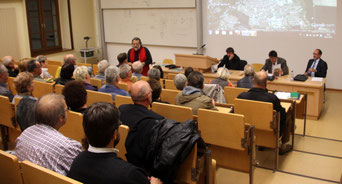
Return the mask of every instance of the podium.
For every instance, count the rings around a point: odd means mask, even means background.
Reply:
[[[203,55],[199,55],[181,54],[175,54],[175,59],[177,67],[178,66],[182,66],[183,68],[190,67],[194,68],[194,70],[199,71],[203,73],[210,71],[212,65],[219,63],[220,61],[215,58],[210,57],[210,56]]]

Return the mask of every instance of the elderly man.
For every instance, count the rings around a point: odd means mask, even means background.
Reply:
[[[187,81],[187,77],[183,74],[180,73],[176,75],[174,79],[174,83],[177,89],[179,90],[183,90],[185,86]]]
[[[75,79],[75,80],[82,81],[83,83],[83,84],[87,90],[98,91],[97,87],[90,84],[90,76],[88,72],[88,68],[85,66],[80,66],[82,67],[78,67],[74,70],[73,75]]]
[[[109,93],[113,95],[112,96],[113,101],[115,101],[115,97],[116,95],[129,96],[129,95],[126,91],[121,89],[118,87],[119,77],[119,72],[120,72],[118,68],[114,66],[109,66],[105,71],[105,76],[106,84],[102,86],[99,90],[99,92]]]
[[[34,99],[37,99],[32,96],[32,93],[34,89],[33,76],[31,73],[27,72],[20,72],[17,77],[14,79],[14,83],[16,91],[17,91],[17,95],[15,95],[12,101],[13,105],[14,103],[14,99],[18,97],[22,97],[20,98],[26,97]]]
[[[280,113],[280,135],[283,136],[283,141],[284,139],[284,132],[286,128],[286,114],[285,109],[281,106],[280,101],[277,96],[272,93],[269,93],[266,87],[267,83],[267,75],[265,71],[261,71],[254,74],[253,83],[254,87],[249,90],[248,92],[244,92],[240,94],[237,98],[251,100],[261,101],[265,102],[269,102],[273,104],[273,109]],[[287,142],[283,142],[283,144],[282,144],[279,152],[280,154],[284,154],[291,150],[291,146],[284,144]]]
[[[2,62],[8,70],[8,73],[10,77],[16,77],[18,75],[19,71],[18,66],[15,64],[14,63],[15,60],[14,59],[12,56],[5,56],[2,58]]]
[[[109,67],[109,64],[107,60],[102,60],[97,64],[98,68],[98,72],[100,72],[93,78],[98,79],[99,79],[103,81],[105,80],[105,76],[104,74],[105,70]]]
[[[310,59],[308,62],[304,75],[314,77],[321,77],[325,78],[327,74],[328,66],[326,62],[322,59],[321,60],[322,52],[320,49],[315,49],[313,53],[313,59]]]
[[[268,72],[274,74],[275,71],[278,70],[278,75],[286,75],[290,72],[288,72],[288,67],[286,63],[286,60],[278,56],[276,51],[273,50],[269,52],[269,59],[266,59],[265,63],[262,69],[263,70]]]
[[[17,138],[15,152],[16,150],[16,155],[20,161],[27,160],[41,166],[61,174],[66,175],[75,157],[82,151],[82,147],[80,143],[76,141],[66,137],[58,131],[66,122],[67,117],[66,114],[66,104],[62,95],[54,94],[47,94],[38,100],[35,106],[35,122],[36,124],[29,127]]]
[[[159,81],[161,77],[161,75],[160,70],[156,68],[153,68],[148,71],[148,75],[149,79],[153,79]]]
[[[68,176],[84,183],[126,183],[137,184],[162,183],[159,179],[152,177],[150,182],[147,176],[143,170],[123,160],[117,156],[118,150],[114,148],[120,142],[119,128],[120,124],[119,117],[119,111],[113,104],[107,103],[95,103],[86,110],[83,120],[83,126],[86,137],[90,144],[88,150],[81,153],[75,158],[69,171]]]
[[[253,86],[254,69],[252,65],[248,64],[244,67],[244,77],[237,82],[237,87],[242,88],[252,88]]]
[[[202,74],[202,73],[195,71],[190,73],[187,80],[187,85],[183,90],[183,91],[176,95],[176,105],[186,106],[192,108],[193,114],[197,115],[197,110],[200,108],[208,109],[217,110],[212,99],[204,94],[202,90],[204,86],[204,78]]]
[[[49,79],[54,77],[50,75],[48,71],[47,65],[48,65],[47,57],[43,56],[44,55],[40,55],[36,57],[37,62],[38,61],[41,66],[42,70],[41,77],[44,79]]]
[[[34,77],[34,80],[36,81],[43,82],[47,82],[40,76],[42,72],[41,66],[38,61],[34,60],[30,60],[27,64],[27,66],[28,72],[32,73]]]
[[[136,77],[138,78],[136,79],[140,80],[141,75],[142,76],[141,72],[143,71],[143,64],[139,61],[137,61],[133,63],[132,66],[133,70],[133,74],[132,75]]]
[[[128,62],[129,62],[133,63],[137,61],[141,61],[142,62],[144,66],[143,67],[142,75],[147,76],[147,72],[149,71],[149,65],[152,64],[152,57],[149,50],[146,47],[142,46],[141,38],[135,37],[132,40],[132,47],[128,52]]]
[[[64,63],[70,63],[74,65],[76,65],[77,58],[72,54],[68,54],[64,56]]]
[[[132,78],[131,80],[132,75],[132,71],[130,66],[127,64],[122,64],[119,69],[120,69],[120,75],[119,73],[120,79],[121,77],[120,83],[127,84],[128,88],[128,92],[129,91],[133,83]]]
[[[8,89],[8,87],[6,83],[7,83],[9,74],[8,75],[8,70],[4,65],[0,63],[0,95],[6,96],[8,97],[10,102],[13,100],[13,96],[12,92]]]

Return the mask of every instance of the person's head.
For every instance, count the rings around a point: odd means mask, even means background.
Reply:
[[[76,65],[77,58],[72,54],[68,54],[64,56],[64,63],[71,63],[72,65]]]
[[[38,55],[36,58],[36,59],[40,64],[42,68],[46,68],[48,64],[47,57],[42,55]]]
[[[201,89],[203,89],[204,82],[204,78],[202,73],[195,71],[190,73],[187,79],[187,85],[190,86]]]
[[[2,58],[2,62],[5,66],[6,67],[10,68],[14,68],[14,58],[11,56],[5,56]]]
[[[161,73],[160,73],[159,69],[153,68],[148,71],[148,75],[149,79],[154,79],[158,81],[160,80]]]
[[[26,93],[31,94],[34,89],[33,76],[31,73],[27,72],[22,72],[17,75],[17,76],[14,80],[15,90],[16,88],[17,93]]]
[[[90,80],[90,76],[88,72],[88,68],[85,66],[81,66],[79,67],[78,67],[74,70],[73,75],[76,81],[77,80],[82,81],[84,82],[88,82],[89,84]]]
[[[195,70],[191,67],[187,67],[185,70],[184,76],[185,75],[188,79],[189,74],[193,72]]]
[[[162,69],[160,65],[154,65],[153,68],[155,68],[159,70],[160,72],[160,78],[164,78],[164,75],[162,74],[164,74]]]
[[[35,76],[39,76],[42,72],[41,66],[38,61],[34,60],[30,60],[27,64],[28,73],[29,72],[31,73]]]
[[[132,73],[131,66],[127,64],[122,64],[124,65],[121,65],[119,69],[120,69],[120,74],[119,74],[121,79],[126,79],[126,78],[130,79],[132,75]]]
[[[277,61],[277,57],[278,59],[277,52],[274,50],[273,50],[269,52],[269,59],[274,65]]]
[[[119,63],[119,65],[126,64],[128,63],[128,58],[127,53],[120,53],[117,57],[117,59]]]
[[[179,90],[183,90],[185,86],[187,81],[187,77],[183,74],[180,73],[176,75],[174,79],[174,83],[177,89]]]
[[[144,106],[147,107],[152,103],[152,90],[149,84],[145,81],[140,80],[133,84],[130,90],[130,94],[132,99],[135,104],[139,104]]]
[[[315,49],[313,53],[313,58],[316,60],[320,58],[321,58],[322,52],[320,49]]]
[[[71,77],[72,79],[73,73],[75,69],[74,65],[70,63],[66,63],[62,66],[60,74],[60,77],[64,79],[69,79],[70,81]]]
[[[132,40],[132,48],[136,51],[137,51],[141,48],[142,44],[141,39],[137,37],[134,37]]]
[[[217,77],[219,78],[227,81],[229,78],[230,74],[227,68],[225,67],[220,67],[217,71]]]
[[[32,59],[30,58],[24,58],[20,60],[19,61],[18,65],[20,72],[24,72],[27,71],[27,63]]]
[[[267,73],[264,71],[259,71],[261,72],[257,72],[254,74],[253,81],[253,86],[258,88],[262,88],[265,89],[267,84]]]
[[[6,83],[8,80],[8,69],[5,67],[6,66],[1,63],[0,64],[0,82],[2,83]]]
[[[83,117],[83,128],[87,139],[90,145],[94,147],[107,147],[111,148],[115,147],[118,142],[120,138],[119,133],[120,120],[120,115],[119,111],[114,105],[110,103],[99,102],[93,104],[88,108],[86,110]]]
[[[226,54],[229,58],[231,55],[234,55],[234,49],[232,47],[228,47],[226,50]]]
[[[26,97],[22,98],[17,106],[16,113],[16,119],[21,129],[21,131],[23,131],[30,126],[35,124],[35,120],[34,111],[37,100],[32,98],[24,98]]]
[[[115,66],[109,66],[105,71],[105,79],[106,83],[110,84],[114,84],[118,82],[119,80],[119,76],[120,72],[119,68],[118,68]]]
[[[244,75],[247,76],[254,76],[254,69],[252,65],[248,64],[246,66],[245,64],[244,71]]]
[[[69,109],[75,111],[76,111],[84,107],[85,107],[87,100],[87,92],[82,82],[80,81],[69,81],[64,87],[62,91],[62,93],[65,98],[66,103]]]
[[[65,103],[64,96],[60,95],[61,94],[50,93],[39,98],[35,106],[35,122],[38,124],[42,124],[50,126],[56,129],[57,130],[65,124],[66,120],[66,109],[67,107]]]
[[[137,61],[133,63],[132,66],[134,73],[141,73],[143,69],[143,64],[139,61]]]
[[[97,67],[98,65],[98,72],[104,74],[104,73],[107,67],[108,69],[109,65],[109,64],[107,60],[102,60],[98,63]]]
[[[152,79],[150,79],[146,82],[148,82],[152,90],[152,102],[157,101],[160,97],[160,95],[162,91],[162,89],[159,81]]]

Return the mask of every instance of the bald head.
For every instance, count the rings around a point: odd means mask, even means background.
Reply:
[[[76,65],[76,60],[77,60],[75,56],[72,54],[68,54],[64,56],[64,63],[70,63],[74,65]]]
[[[134,83],[131,88],[130,91],[131,96],[134,103],[137,103],[145,105],[147,104],[147,107],[151,102],[151,95],[150,95],[152,90],[151,89],[150,85],[145,81],[139,81],[135,83]]]
[[[253,83],[254,87],[265,88],[266,88],[267,80],[267,75],[265,71],[259,71],[261,72],[256,72],[253,79]]]

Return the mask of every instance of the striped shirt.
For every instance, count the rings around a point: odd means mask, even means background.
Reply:
[[[16,140],[16,155],[20,161],[27,160],[41,166],[54,171],[61,174],[66,175],[69,170],[72,163],[75,157],[82,151],[82,147],[80,143],[76,141],[66,137],[62,134],[52,127],[47,125],[41,124],[37,124],[27,128]]]

